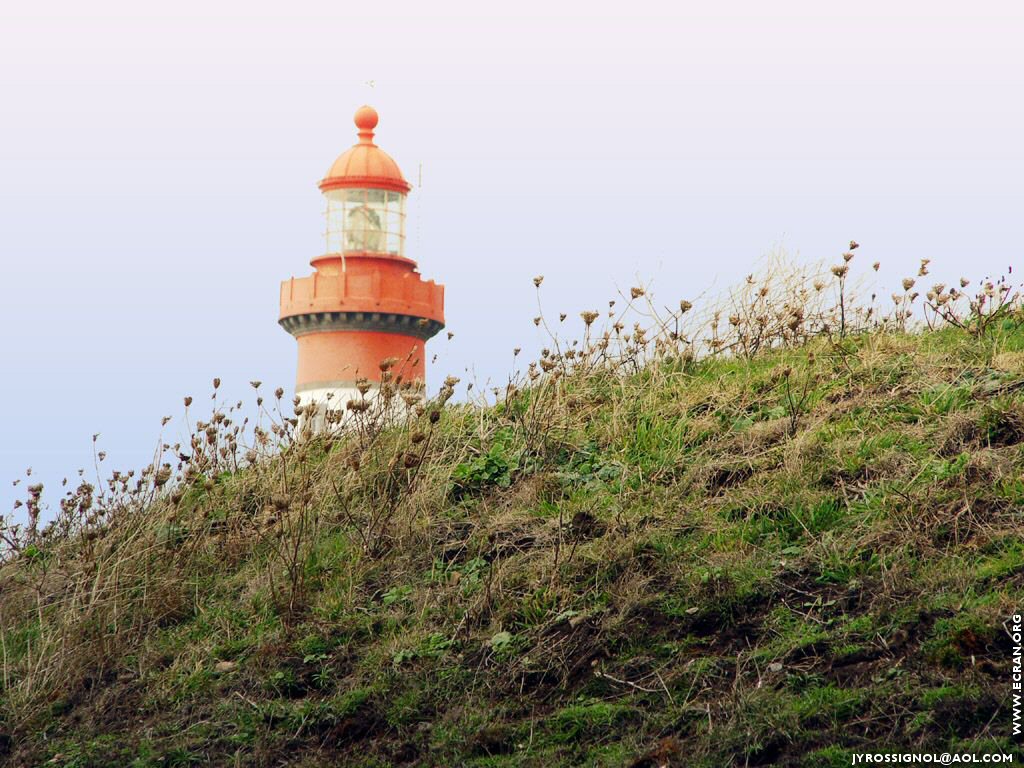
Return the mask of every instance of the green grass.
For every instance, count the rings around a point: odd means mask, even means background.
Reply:
[[[1012,323],[978,339],[952,329],[912,336],[876,334],[735,358],[651,362],[626,375],[582,370],[523,389],[496,408],[447,406],[412,423],[349,439],[274,446],[268,462],[191,477],[176,498],[160,494],[127,523],[89,539],[79,533],[44,542],[0,568],[4,669],[0,690],[0,764],[98,767],[179,765],[424,766],[850,765],[851,755],[881,746],[935,752],[1009,749],[1008,646],[1002,622],[1024,603],[1024,418],[1024,380],[990,367],[994,352],[1024,349],[1024,335]],[[795,411],[784,390],[786,377],[808,391]],[[81,602],[90,584],[111,598]]]

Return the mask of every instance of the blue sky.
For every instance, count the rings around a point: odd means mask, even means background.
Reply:
[[[503,380],[515,345],[536,348],[534,275],[544,273],[547,308],[575,316],[643,279],[667,303],[740,279],[765,252],[781,247],[805,260],[837,257],[850,237],[862,242],[863,260],[882,260],[882,295],[928,256],[936,279],[1003,273],[1020,256],[1024,166],[1024,7],[1008,2],[557,3],[304,3],[73,3],[61,1],[0,9],[0,286],[0,396],[7,410],[0,429],[0,505],[8,510],[18,490],[9,483],[31,465],[53,504],[61,477],[91,463],[91,436],[98,431],[112,467],[142,466],[151,454],[163,415],[180,416],[182,395],[207,396],[213,376],[222,377],[227,398],[250,397],[249,379],[290,387],[294,376],[295,342],[276,325],[278,281],[309,272],[308,261],[323,249],[322,201],[315,184],[338,154],[356,140],[350,116],[364,102],[381,112],[377,138],[413,182],[407,250],[426,276],[446,284],[448,325],[457,337],[432,341],[434,384],[450,373]]]

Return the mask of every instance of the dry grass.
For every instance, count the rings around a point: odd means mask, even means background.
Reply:
[[[1021,522],[1016,513],[1024,422],[1019,397],[1020,296],[1005,283],[983,284],[974,295],[936,285],[913,314],[926,261],[885,313],[852,286],[853,244],[834,266],[811,269],[774,261],[718,302],[680,302],[668,309],[641,286],[604,309],[581,312],[582,336],[573,342],[551,332],[548,347],[483,405],[454,404],[458,380],[450,377],[432,400],[402,380],[400,361],[384,361],[382,390],[342,412],[308,413],[254,382],[255,409],[221,402],[215,379],[209,416],[193,422],[192,398],[186,398],[187,440],[160,445],[143,471],[102,472],[104,455],[96,449],[96,478],[66,492],[54,521],[41,525],[42,487],[30,486],[25,509],[0,524],[0,736],[0,754],[72,765],[116,765],[130,753],[91,743],[64,715],[94,707],[107,689],[120,689],[150,720],[127,739],[134,758],[151,749],[154,766],[179,751],[210,764],[271,764],[299,744],[312,765],[357,759],[391,761],[408,745],[411,762],[510,760],[507,764],[638,761],[681,738],[694,761],[764,764],[816,749],[826,765],[832,744],[927,743],[955,739],[885,677],[885,665],[921,655],[909,686],[930,692],[940,679],[984,710],[993,682],[962,666],[965,658],[1000,663],[990,624],[1015,607]],[[214,689],[233,702],[203,712],[209,723],[225,718],[236,738],[179,728],[200,694]],[[995,715],[969,732],[975,744],[1000,735]],[[456,696],[461,713],[440,719],[439,701]],[[100,719],[97,727],[125,735],[125,722]],[[489,722],[485,743],[459,741]],[[865,703],[877,694],[887,713]],[[315,709],[293,714],[298,699]],[[537,326],[556,325],[541,311]],[[434,728],[426,742],[416,725]]]

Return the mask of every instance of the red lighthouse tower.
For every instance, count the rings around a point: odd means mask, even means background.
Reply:
[[[365,379],[372,389],[380,387],[383,361],[390,361],[390,380],[425,381],[425,342],[444,327],[444,287],[421,278],[415,262],[405,256],[406,195],[411,189],[394,160],[372,141],[379,114],[372,108],[364,105],[354,115],[360,141],[338,157],[318,185],[326,200],[326,253],[310,260],[315,272],[306,278],[292,278],[281,285],[279,323],[298,340],[297,396],[307,411],[344,410],[349,400],[362,398],[356,384]]]

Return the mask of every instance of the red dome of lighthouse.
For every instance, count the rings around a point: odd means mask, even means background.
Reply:
[[[355,111],[354,122],[358,129],[359,142],[346,151],[336,159],[319,185],[321,191],[343,188],[374,188],[406,193],[412,188],[404,178],[396,162],[373,142],[374,131],[379,119],[376,110],[369,106],[364,106]]]

